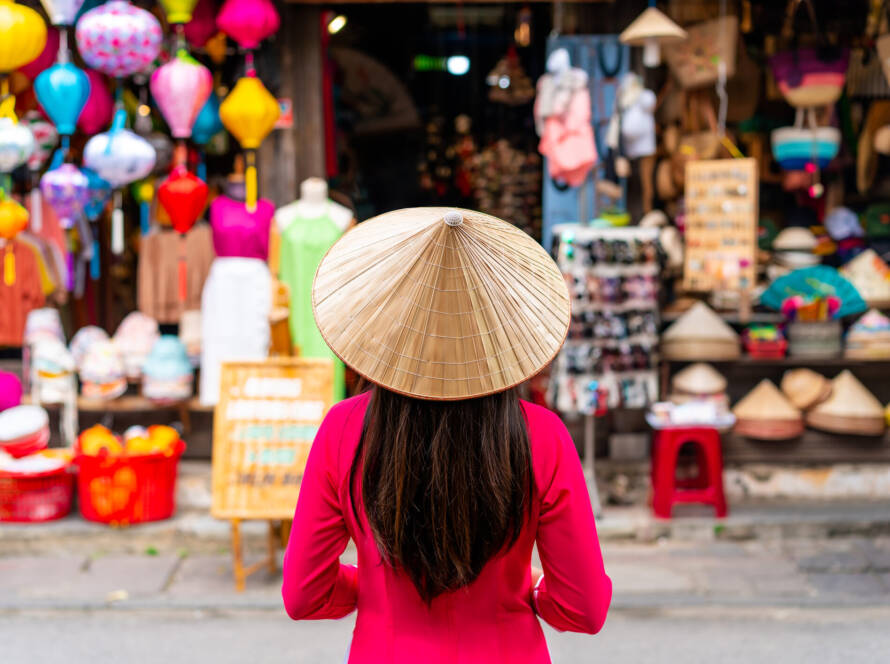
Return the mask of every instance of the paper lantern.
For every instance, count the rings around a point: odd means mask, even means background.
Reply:
[[[193,123],[212,92],[213,80],[210,71],[193,58],[184,50],[180,50],[174,58],[154,71],[151,77],[150,88],[156,104],[175,138],[184,139],[191,136]]]
[[[0,72],[11,72],[29,63],[39,56],[45,47],[47,36],[47,28],[40,14],[34,10],[8,0],[0,0]]]
[[[84,4],[84,0],[40,0],[53,25],[69,26],[74,24],[77,16]]]
[[[158,188],[158,199],[161,205],[170,217],[174,229],[181,234],[179,262],[178,268],[179,292],[180,301],[185,301],[187,294],[187,280],[185,245],[185,235],[203,213],[207,200],[208,189],[206,183],[188,171],[185,166],[179,165],[174,168],[170,175]]]
[[[268,91],[259,79],[254,76],[247,76],[238,80],[234,88],[220,106],[220,118],[223,124],[238,141],[243,148],[247,150],[246,189],[246,202],[249,209],[254,209],[257,198],[257,179],[254,152],[273,128],[280,114],[280,108],[278,102]]]
[[[74,133],[79,118],[90,96],[91,84],[87,74],[72,63],[61,63],[52,66],[38,75],[34,83],[34,88],[39,104],[55,125],[62,136],[69,136]]]
[[[107,86],[105,76],[94,70],[86,70],[86,74],[89,80],[90,88],[89,96],[77,122],[77,127],[84,133],[88,135],[96,134],[109,126],[113,115],[114,103],[112,96]]]
[[[0,152],[0,173],[9,173],[19,166],[24,165],[33,153],[36,147],[34,137],[28,127],[17,122],[13,117],[0,113]],[[9,98],[6,102],[15,100]]]
[[[185,24],[192,20],[193,12],[198,0],[160,0],[160,3],[164,10],[169,24]]]
[[[226,0],[222,7],[216,20],[217,26],[244,49],[256,49],[262,41],[276,32],[280,26],[280,17],[273,3],[269,0]]]
[[[49,159],[58,142],[58,133],[54,125],[46,119],[39,111],[34,110],[28,112],[21,121],[31,132],[35,141],[35,148],[27,162],[28,169],[36,172],[43,168]]]
[[[162,38],[162,31],[158,20],[148,11],[135,7],[125,0],[112,0],[85,13],[77,23],[76,38],[80,53],[86,63],[92,68],[114,77],[124,77],[140,72],[150,65],[159,54]]]
[[[41,177],[40,186],[42,194],[58,217],[63,228],[71,228],[83,213],[85,207],[89,200],[89,178],[71,163],[65,163],[58,167],[50,170]]]
[[[55,63],[57,55],[59,51],[60,40],[59,31],[54,28],[48,28],[45,46],[39,55],[33,60],[17,70],[33,81],[40,73],[48,68]]]
[[[192,141],[198,145],[206,145],[212,138],[212,137],[224,129],[219,113],[220,105],[220,101],[215,92],[212,92],[198,114],[192,127]]]
[[[187,233],[202,214],[207,202],[208,189],[207,184],[193,174],[189,172],[185,166],[180,165],[173,168],[169,176],[158,188],[158,199],[170,218],[174,230],[182,234]]]
[[[4,253],[3,268],[3,277],[5,285],[12,286],[15,282],[15,261],[14,248],[9,241],[28,226],[28,214],[26,209],[14,200],[7,198],[5,193],[0,189],[0,238],[7,241]]]
[[[91,169],[85,167],[80,170],[87,177],[88,183],[88,196],[87,201],[84,206],[84,212],[88,220],[93,221],[97,220],[105,209],[107,203],[111,196],[112,189],[110,184]]]
[[[156,152],[150,143],[130,130],[122,128],[126,118],[124,111],[119,111],[111,130],[93,136],[86,144],[83,154],[84,165],[94,171],[114,188],[119,188],[145,177],[150,174],[155,164]]]
[[[191,20],[184,25],[184,32],[189,44],[194,48],[200,48],[204,46],[210,38],[214,36],[217,31],[216,20],[216,9],[213,0],[198,0],[198,1],[193,11]]]

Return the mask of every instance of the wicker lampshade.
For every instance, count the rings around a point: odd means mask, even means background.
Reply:
[[[423,399],[452,400],[471,398],[507,390],[537,373],[555,357],[567,334],[571,313],[568,289],[558,267],[538,243],[511,224],[480,212],[442,208],[410,208],[384,214],[356,226],[333,246],[319,266],[313,288],[313,305],[316,322],[325,340],[337,356],[367,379],[392,391]]]

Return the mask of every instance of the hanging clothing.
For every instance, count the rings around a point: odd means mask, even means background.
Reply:
[[[292,342],[298,350],[298,355],[311,358],[330,358],[335,361],[334,376],[334,401],[340,401],[345,395],[345,378],[343,365],[329,349],[316,326],[312,309],[312,285],[317,268],[325,254],[342,234],[342,230],[332,217],[329,205],[323,215],[315,218],[306,218],[299,215],[299,206],[289,206],[280,210],[277,214],[288,213],[291,218],[283,220],[280,240],[279,279],[290,288],[290,316],[289,320]]]
[[[622,80],[618,92],[616,104],[617,110],[611,118],[606,140],[610,148],[617,150],[624,156],[631,159],[654,155],[656,151],[656,132],[654,116],[656,101],[655,93],[645,88],[640,77],[633,73],[628,73]]]
[[[0,324],[0,347],[5,346],[20,347],[22,344],[26,319],[30,312],[43,306],[45,298],[41,282],[37,258],[30,247],[14,239],[7,241],[7,246],[0,247],[0,268],[2,266],[8,251],[13,255],[15,274],[12,284],[7,284],[0,269]]]
[[[213,233],[214,249],[217,257],[235,257],[256,258],[265,261],[269,255],[270,226],[275,212],[273,203],[265,199],[258,200],[254,211],[249,211],[244,202],[221,195],[216,198],[210,206],[209,217]]]
[[[596,165],[598,159],[591,122],[591,106],[587,74],[582,70],[573,68],[557,74],[546,74],[539,78],[534,112],[536,127],[540,137],[539,152],[548,159],[549,174],[554,179],[563,181],[572,186],[578,186],[583,183],[591,169]]]
[[[185,236],[185,252],[187,269],[186,290],[186,301],[181,301],[179,295],[178,266],[181,239],[179,234],[172,230],[157,230],[141,238],[137,282],[138,307],[140,311],[163,324],[174,324],[179,322],[182,311],[200,308],[203,287],[214,258],[213,244],[210,225],[201,223],[192,228]]]
[[[214,260],[203,290],[201,306],[201,354],[200,399],[202,405],[211,406],[218,403],[221,365],[223,361],[245,360],[259,360],[267,357],[270,343],[270,327],[269,318],[272,306],[271,276],[265,262],[257,258],[221,257]]]

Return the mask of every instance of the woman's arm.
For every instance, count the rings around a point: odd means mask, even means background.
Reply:
[[[339,558],[347,546],[349,536],[338,500],[337,485],[335,481],[341,427],[332,421],[333,410],[325,419],[316,436],[307,461],[289,540],[284,560],[282,594],[287,613],[293,620],[339,618],[352,612],[356,606],[358,582],[356,566],[339,564]]]
[[[557,417],[553,416],[551,425],[556,436],[555,466],[549,486],[542,488],[542,504],[536,538],[537,546],[544,572],[543,577],[533,590],[534,605],[539,616],[556,629],[597,634],[604,624],[612,596],[612,584],[605,572],[586,482],[575,447],[564,425]]]

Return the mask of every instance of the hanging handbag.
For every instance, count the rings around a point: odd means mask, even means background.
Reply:
[[[812,108],[806,109],[798,108],[794,125],[773,130],[771,137],[773,156],[783,170],[793,171],[805,169],[808,164],[813,164],[819,169],[825,168],[838,153],[841,135],[839,129],[832,127],[817,127],[815,119],[815,114]],[[807,120],[807,127],[803,126],[805,116]]]
[[[792,34],[793,48],[773,55],[769,60],[771,69],[779,90],[788,103],[797,108],[817,107],[833,104],[840,98],[843,90],[849,57],[849,50],[831,46],[819,26],[811,0],[790,0],[783,34]],[[818,38],[818,46],[814,48],[797,48],[797,35],[793,30],[793,20],[800,5],[805,5],[808,11],[808,15]]]
[[[687,29],[687,40],[663,45],[664,57],[671,71],[683,88],[688,89],[710,86],[716,83],[719,77],[719,63],[724,61],[726,78],[730,79],[734,76],[736,68],[738,33],[738,18],[734,16],[727,16],[694,25]]]

